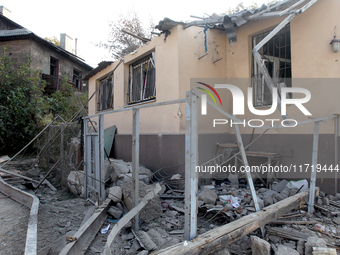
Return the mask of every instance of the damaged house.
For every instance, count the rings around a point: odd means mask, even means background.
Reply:
[[[60,35],[60,39],[61,47],[57,46],[50,42],[38,36],[31,31],[9,19],[11,13],[3,5],[1,8],[2,11],[0,15],[0,45],[1,49],[7,48],[6,53],[17,66],[20,66],[26,62],[28,57],[30,58],[30,65],[33,70],[42,70],[42,78],[48,83],[44,90],[48,93],[52,93],[60,88],[61,80],[62,76],[67,76],[69,84],[72,84],[75,89],[79,91],[83,91],[83,77],[94,68],[84,62],[84,60],[77,56],[73,47],[73,39],[65,33]]]
[[[28,220],[25,254],[91,254],[256,254],[338,254],[340,249],[340,198],[338,174],[339,139],[339,43],[337,27],[340,22],[340,2],[336,0],[281,0],[271,5],[226,15],[214,15],[187,23],[173,21],[167,18],[159,22],[157,27],[161,32],[152,39],[141,38],[145,44],[136,51],[115,62],[103,61],[83,78],[89,83],[88,115],[74,120],[85,106],[84,104],[71,121],[58,125],[53,136],[48,130],[48,139],[36,158],[23,162],[13,160],[25,147],[13,157],[0,157],[0,191],[6,195],[0,201],[5,202],[12,197],[30,209],[29,217],[14,217],[10,209],[3,223],[10,223],[15,218]],[[41,154],[54,137],[61,141],[52,148],[55,156],[44,172],[36,163],[43,160]],[[47,179],[54,181],[59,173],[70,191],[82,198],[62,199],[65,190],[58,190]],[[78,131],[71,128],[67,134],[64,129],[71,124],[77,125]],[[26,176],[17,171],[19,163]],[[23,190],[35,189],[35,195]],[[40,134],[53,125],[51,121]]]
[[[88,75],[90,96],[98,88],[95,99],[89,103],[89,116],[96,114],[105,114],[105,128],[116,124],[117,129],[112,156],[127,161],[131,161],[132,140],[132,121],[131,112],[105,113],[112,111],[141,105],[185,98],[187,90],[198,87],[208,88],[196,82],[213,85],[219,81],[234,84],[240,88],[247,99],[247,89],[252,88],[252,101],[255,110],[268,110],[272,104],[272,97],[270,87],[252,51],[263,39],[271,33],[270,38],[257,50],[260,60],[278,91],[283,87],[309,89],[312,98],[303,106],[313,115],[307,116],[294,105],[287,105],[287,118],[299,121],[328,116],[339,113],[337,79],[340,75],[339,53],[333,51],[330,42],[338,36],[336,27],[339,26],[339,2],[335,0],[309,1],[307,5],[301,1],[281,1],[277,4],[254,11],[245,10],[228,16],[218,16],[196,21],[186,24],[165,19],[156,27],[163,33],[146,43],[135,52],[124,57],[124,61],[110,62],[103,62]],[[174,104],[143,109],[140,113],[140,163],[155,171],[161,168],[184,164],[185,146],[185,103]],[[267,152],[259,155],[248,153],[248,160],[253,164],[262,164],[268,160],[285,166],[294,165],[299,166],[311,162],[314,125],[300,125],[293,128],[272,129],[250,147],[251,152]],[[198,143],[199,159],[201,163],[214,157],[220,149],[236,142],[233,128],[229,124],[213,126],[214,119],[226,119],[208,106],[207,115],[198,114]],[[334,164],[334,119],[329,119],[320,125],[320,133],[318,162],[322,165]],[[278,108],[268,116],[259,116],[250,112],[245,101],[245,114],[237,117],[243,121],[254,120],[253,126],[268,126],[273,123],[265,119],[277,120],[273,125],[280,125],[282,117]],[[214,94],[219,107],[229,114],[233,112],[232,94],[227,89],[216,89],[221,98],[221,105]],[[264,131],[240,124],[240,129],[245,145]],[[335,192],[334,173],[317,183],[328,192]],[[309,177],[304,171],[293,174],[279,172],[277,178],[299,179]],[[209,174],[201,174],[200,183],[208,183],[214,176]],[[287,99],[301,98],[303,94],[287,93]],[[297,8],[304,8],[298,13],[294,13]],[[169,168],[174,173],[179,169]],[[288,19],[283,25],[279,24]]]

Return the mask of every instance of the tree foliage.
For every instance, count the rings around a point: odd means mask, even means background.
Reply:
[[[43,93],[46,82],[42,79],[39,71],[32,71],[30,67],[30,60],[18,68],[14,68],[14,63],[5,55],[5,48],[0,58],[0,155],[5,154],[13,154],[18,151],[23,147],[49,122],[58,114],[66,121],[78,111],[81,105],[72,85],[67,82],[67,77],[64,77],[61,82],[61,89],[51,95],[46,95]],[[87,95],[82,93],[79,98],[85,105]]]
[[[54,36],[52,37],[45,37],[45,41],[46,40],[52,43],[57,46],[60,46],[60,42],[58,38]]]
[[[251,10],[249,9],[254,9],[258,8],[258,4],[255,2],[251,2],[253,3],[249,6],[245,6],[243,2],[239,2],[235,7],[231,8],[229,6],[228,12],[227,10],[227,14],[231,14],[239,12],[245,9]]]
[[[151,38],[151,33],[154,29],[154,24],[151,19],[148,24],[140,19],[136,12],[130,12],[124,15],[121,15],[117,21],[109,21],[109,38],[107,43],[100,42],[95,46],[108,49],[114,59],[117,59],[136,50],[142,45],[142,41],[121,31],[125,30],[141,37],[147,38]]]
[[[0,105],[2,106],[0,109],[0,153],[13,153],[25,145],[36,133],[39,128],[39,106],[44,86],[44,82],[42,81],[38,72],[32,72],[30,68],[30,62],[29,60],[19,68],[13,68],[13,62],[6,56],[4,51],[0,59]]]

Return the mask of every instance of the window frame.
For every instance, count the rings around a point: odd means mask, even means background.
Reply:
[[[264,45],[259,51],[262,57],[262,62],[267,68],[267,70],[272,79],[274,84],[278,89],[278,93],[280,97],[282,87],[291,87],[292,85],[291,79],[292,75],[291,43],[291,34],[290,23],[289,23],[283,28]],[[264,78],[259,69],[255,59],[253,56],[252,67],[252,80],[251,84],[253,89],[253,104],[255,108],[268,107],[272,105],[272,96]],[[272,31],[267,31],[252,37],[252,49],[253,47]],[[284,53],[282,57],[281,54],[282,48]],[[288,97],[292,97],[291,93]],[[283,44],[281,45],[282,40]]]
[[[50,74],[51,76],[55,76],[58,77],[59,75],[59,61],[58,59],[51,56],[50,57]],[[55,61],[55,64],[51,62]],[[52,70],[54,71],[52,74]]]
[[[97,85],[96,89],[99,91],[97,91],[96,102],[96,112],[100,112],[114,109],[114,85],[113,72],[105,77],[100,79],[101,80],[97,80]],[[104,98],[105,94],[107,98],[105,100]],[[110,99],[110,102],[107,101]],[[106,82],[107,84],[104,83]],[[110,95],[111,92],[111,97]]]
[[[129,105],[136,104],[152,100],[155,100],[156,96],[156,68],[155,51],[138,60],[129,65],[129,81],[127,97],[127,104]]]
[[[80,91],[82,90],[82,72],[79,70],[75,68],[73,68],[73,78],[72,80],[74,84],[75,88],[76,89]],[[79,83],[79,89],[77,86],[77,80]],[[75,74],[75,72],[78,72],[78,74]]]

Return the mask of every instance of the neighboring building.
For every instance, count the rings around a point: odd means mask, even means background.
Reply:
[[[126,56],[123,63],[103,63],[86,77],[89,81],[89,96],[99,88],[99,92],[89,105],[89,115],[151,102],[160,102],[183,98],[193,85],[190,83],[208,78],[231,78],[247,96],[247,87],[253,87],[253,104],[256,109],[268,109],[272,101],[271,96],[252,54],[252,49],[282,21],[287,17],[287,13],[279,17],[281,11],[298,2],[288,0],[267,8],[267,13],[263,7],[254,11],[243,11],[235,14],[217,17],[195,22],[189,25],[167,20],[161,21],[158,27],[163,33],[141,47],[135,52]],[[304,12],[294,18],[259,50],[263,62],[276,87],[300,87],[308,89],[313,97],[305,106],[312,114],[313,119],[340,113],[338,98],[340,94],[339,80],[340,76],[340,52],[333,52],[330,43],[333,38],[335,27],[340,28],[340,2],[336,0],[309,1],[301,3],[294,8],[300,8],[307,4],[315,3]],[[184,163],[185,133],[185,104],[179,104],[142,109],[140,115],[140,163],[154,170],[165,167]],[[267,132],[261,139],[251,146],[251,150],[273,152],[280,154],[280,164],[286,165],[311,163],[313,132],[314,124],[294,128],[274,129]],[[199,116],[199,156],[201,160],[215,155],[218,148],[217,143],[232,143],[236,141],[233,128],[227,125],[212,128],[212,118],[225,118],[208,107],[208,116]],[[122,112],[105,116],[105,126],[117,125],[117,131],[114,144],[113,157],[131,161],[131,144],[132,122],[131,112]],[[334,164],[334,120],[328,120],[320,125],[319,164]],[[222,110],[233,113],[231,93],[226,90],[219,90],[223,104]],[[261,130],[255,130],[254,135],[252,128],[241,126],[242,137],[245,145],[259,134]],[[283,119],[277,109],[271,116],[258,116],[246,111],[242,119]],[[299,121],[309,119],[294,106],[287,106],[288,116]],[[334,171],[329,178],[322,181],[327,190],[334,193]],[[291,175],[279,174],[284,178],[309,178],[310,174],[297,174]]]
[[[68,51],[70,48],[70,37],[65,34],[61,34],[61,40],[64,46],[64,49],[55,45],[36,35],[29,30],[14,22],[5,16],[0,14],[0,48],[2,49],[7,48],[6,53],[16,64],[16,66],[19,66],[26,62],[28,57],[31,59],[31,68],[34,70],[41,70],[43,79],[45,79],[48,83],[45,89],[46,93],[52,93],[59,88],[61,78],[66,75],[69,83],[73,85],[76,90],[83,91],[83,77],[92,70],[92,67],[88,65],[80,58]]]

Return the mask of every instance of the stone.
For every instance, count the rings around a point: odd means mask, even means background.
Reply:
[[[323,198],[323,202],[325,205],[329,205],[330,203],[329,198],[325,197]]]
[[[277,194],[278,194],[276,191],[268,189],[269,190],[266,190],[263,194],[264,197],[273,197]]]
[[[122,217],[123,213],[123,211],[116,207],[112,206],[108,209],[108,213],[114,217],[116,219],[120,219]]]
[[[260,208],[260,209],[264,208],[264,201],[258,197],[257,198],[257,202]],[[249,205],[254,207],[254,203],[253,199],[250,203],[251,204]]]
[[[26,176],[32,178],[40,177],[39,176],[39,172],[36,168],[32,168],[28,170],[25,172],[25,174]]]
[[[215,255],[230,255],[230,254],[227,248],[222,248],[224,249],[221,249],[217,251],[214,252]]]
[[[266,241],[256,236],[251,236],[251,244],[252,254],[257,255],[270,255],[270,244]]]
[[[126,162],[125,162],[122,160],[114,159],[110,159],[111,163],[112,167],[113,165],[114,170],[117,175],[130,173],[131,171],[131,165]]]
[[[297,243],[297,249],[295,250],[297,250],[299,254],[303,254],[304,248],[305,244],[304,246],[305,242],[303,240],[299,240]]]
[[[317,197],[316,201],[317,205],[323,205],[323,201],[321,197]]]
[[[283,180],[281,181],[275,185],[273,185],[272,190],[273,190],[280,193],[286,186],[288,182],[287,180]]]
[[[264,205],[265,207],[273,204],[274,202],[272,197],[264,197],[263,199]]]
[[[148,251],[144,250],[140,252],[136,255],[147,255],[150,253]]]
[[[338,200],[335,196],[331,195],[329,195],[329,200],[332,201],[337,201]]]
[[[335,196],[337,200],[340,200],[340,193],[336,193]]]
[[[326,192],[320,191],[319,193],[320,197],[325,197],[326,194],[324,193]]]
[[[115,171],[112,163],[109,159],[106,159],[104,163],[104,169],[105,181],[107,181],[110,177],[112,181],[115,182],[119,179],[118,175]]]
[[[85,187],[84,189],[85,183],[85,176],[83,171],[71,171],[67,178],[67,185],[69,189],[73,194],[83,197],[85,196]]]
[[[141,223],[145,222],[148,223],[154,219],[159,217],[163,214],[162,211],[161,202],[158,194],[156,194],[152,200],[140,211],[140,219]],[[134,207],[133,196],[134,193],[132,181],[131,180],[128,182],[120,183],[120,186],[122,189],[123,196],[126,207],[130,210]],[[146,195],[146,194],[154,189],[154,185],[148,185],[141,181],[139,181],[139,200],[141,201]]]
[[[263,193],[267,191],[267,189],[265,188],[261,188],[256,192],[259,193]]]
[[[305,255],[312,255],[313,247],[327,247],[327,245],[324,239],[316,237],[308,237],[307,241],[305,245]]]
[[[108,194],[109,192],[108,196],[113,202],[117,203],[121,202],[122,198],[122,190],[120,186],[115,186],[110,188]]]
[[[280,194],[284,195],[288,197],[290,193],[290,189],[286,187],[286,188],[281,191]]]
[[[216,195],[215,191],[208,189],[203,189],[198,196],[198,200],[204,201],[207,204],[215,204],[217,197],[217,193]]]
[[[283,245],[279,244],[278,247],[278,248],[275,253],[275,255],[299,255],[299,253],[297,251],[290,247]]]
[[[280,201],[287,198],[288,196],[285,195],[281,193],[277,193],[275,196],[275,198],[279,201]]]
[[[340,225],[340,217],[335,217],[331,220],[333,220],[333,222],[339,225]]]
[[[273,235],[268,235],[269,240],[274,243],[276,244],[280,242],[281,240],[281,238],[277,236]]]
[[[293,195],[297,194],[298,190],[297,188],[291,188],[289,191],[289,196],[293,196]]]

